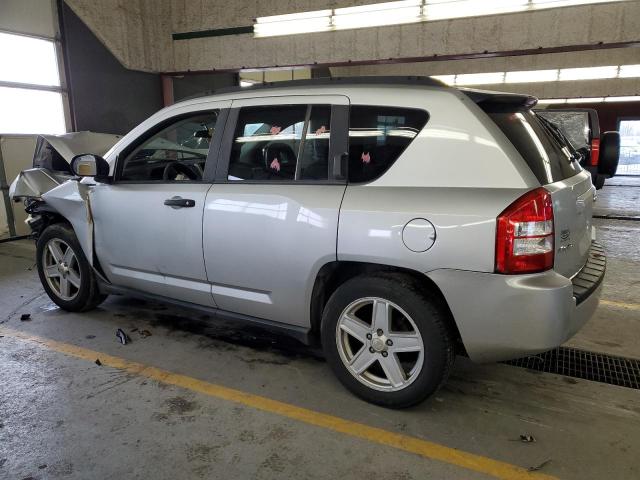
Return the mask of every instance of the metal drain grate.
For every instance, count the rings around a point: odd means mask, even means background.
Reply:
[[[559,347],[553,350],[540,354],[510,361],[504,362],[506,364],[538,371],[556,374],[636,389],[640,389],[640,360],[608,355],[566,347]]]

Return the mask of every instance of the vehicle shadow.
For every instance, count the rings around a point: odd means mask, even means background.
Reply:
[[[195,310],[180,308],[171,305],[153,301],[123,296],[112,296],[101,308],[117,318],[145,320],[151,328],[163,327],[169,335],[180,332],[204,337],[208,339],[233,345],[246,347],[259,351],[268,352],[288,357],[312,358],[320,361],[324,361],[323,353],[318,346],[308,346],[294,338],[258,325],[254,325],[226,320]],[[206,346],[206,342],[199,343]]]

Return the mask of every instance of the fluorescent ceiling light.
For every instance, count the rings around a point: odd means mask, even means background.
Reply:
[[[529,6],[528,0],[486,0],[482,1],[472,0],[425,0],[425,16],[426,20],[438,20],[487,15],[502,13],[509,13],[526,10]]]
[[[329,17],[332,15],[332,10],[328,9],[324,10],[312,11],[305,12],[288,14],[271,16],[265,17],[260,17],[256,19],[256,23],[261,24],[265,23],[284,22],[298,20],[302,20],[314,18]]]
[[[558,71],[556,68],[551,70],[541,70],[505,72],[505,83],[530,83],[554,81],[558,81]]]
[[[605,3],[624,0],[402,0],[362,5],[351,7],[278,15],[257,18],[254,27],[255,37],[262,37],[328,31],[355,28],[375,27],[396,24],[402,24],[426,21],[500,14],[584,4]]]
[[[614,97],[616,96],[612,97],[605,97],[604,101],[607,102],[625,102],[640,101],[640,96],[620,96]]]
[[[308,18],[297,20],[293,20],[278,22],[255,23],[254,28],[254,33],[256,37],[262,37],[283,35],[296,34],[300,34],[327,31],[331,28],[331,17],[325,16],[326,17]]]
[[[588,98],[584,97],[586,98],[569,98],[567,99],[567,103],[599,103],[604,101],[604,97],[596,97]]]
[[[537,104],[564,104],[568,103],[572,104],[581,103],[596,103],[609,102],[607,103],[616,102],[629,102],[640,101],[640,95],[635,96],[618,96],[604,97],[582,98],[568,98],[544,99],[540,99]]]
[[[342,8],[338,8],[334,10],[336,16],[343,15],[366,13],[374,11],[383,11],[394,10],[399,8],[414,7],[420,7],[423,1],[419,0],[399,0],[401,1],[396,1],[364,5]]]
[[[336,9],[333,18],[333,26],[337,29],[364,28],[368,27],[419,22],[421,19],[421,10],[420,1],[405,1],[395,2],[340,9]],[[393,8],[388,6],[393,4]]]
[[[611,2],[616,0],[531,0],[531,8],[535,10],[536,9],[541,9],[561,7],[590,4],[605,3]]]
[[[617,77],[618,67],[616,66],[602,66],[600,67],[570,68],[560,69],[559,81],[576,80],[604,79]]]
[[[538,104],[562,104],[566,103],[567,99],[539,99],[538,102]]]
[[[438,80],[446,84],[447,85],[454,85],[455,83],[455,79],[456,75],[432,75],[431,78]]]
[[[460,86],[469,85],[482,85],[502,83],[504,82],[504,72],[493,72],[489,73],[463,74],[456,75],[455,84]]]
[[[619,67],[619,72],[618,77],[622,78],[640,77],[640,65],[623,65]]]

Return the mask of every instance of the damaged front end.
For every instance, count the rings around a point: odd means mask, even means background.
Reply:
[[[86,132],[76,132],[71,134],[56,136],[39,136],[33,159],[33,168],[22,171],[10,186],[10,198],[15,202],[23,201],[28,215],[27,222],[35,238],[49,225],[63,220],[71,224],[88,261],[93,262],[93,223],[90,205],[90,195],[91,185],[78,181],[71,171],[70,164],[73,157],[88,152],[103,155],[119,140],[121,136]]]

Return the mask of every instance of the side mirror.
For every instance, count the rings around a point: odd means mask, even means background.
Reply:
[[[97,155],[91,154],[83,154],[73,157],[70,166],[73,174],[80,177],[94,177],[95,181],[103,183],[107,183],[109,179],[109,164],[105,159]]]

